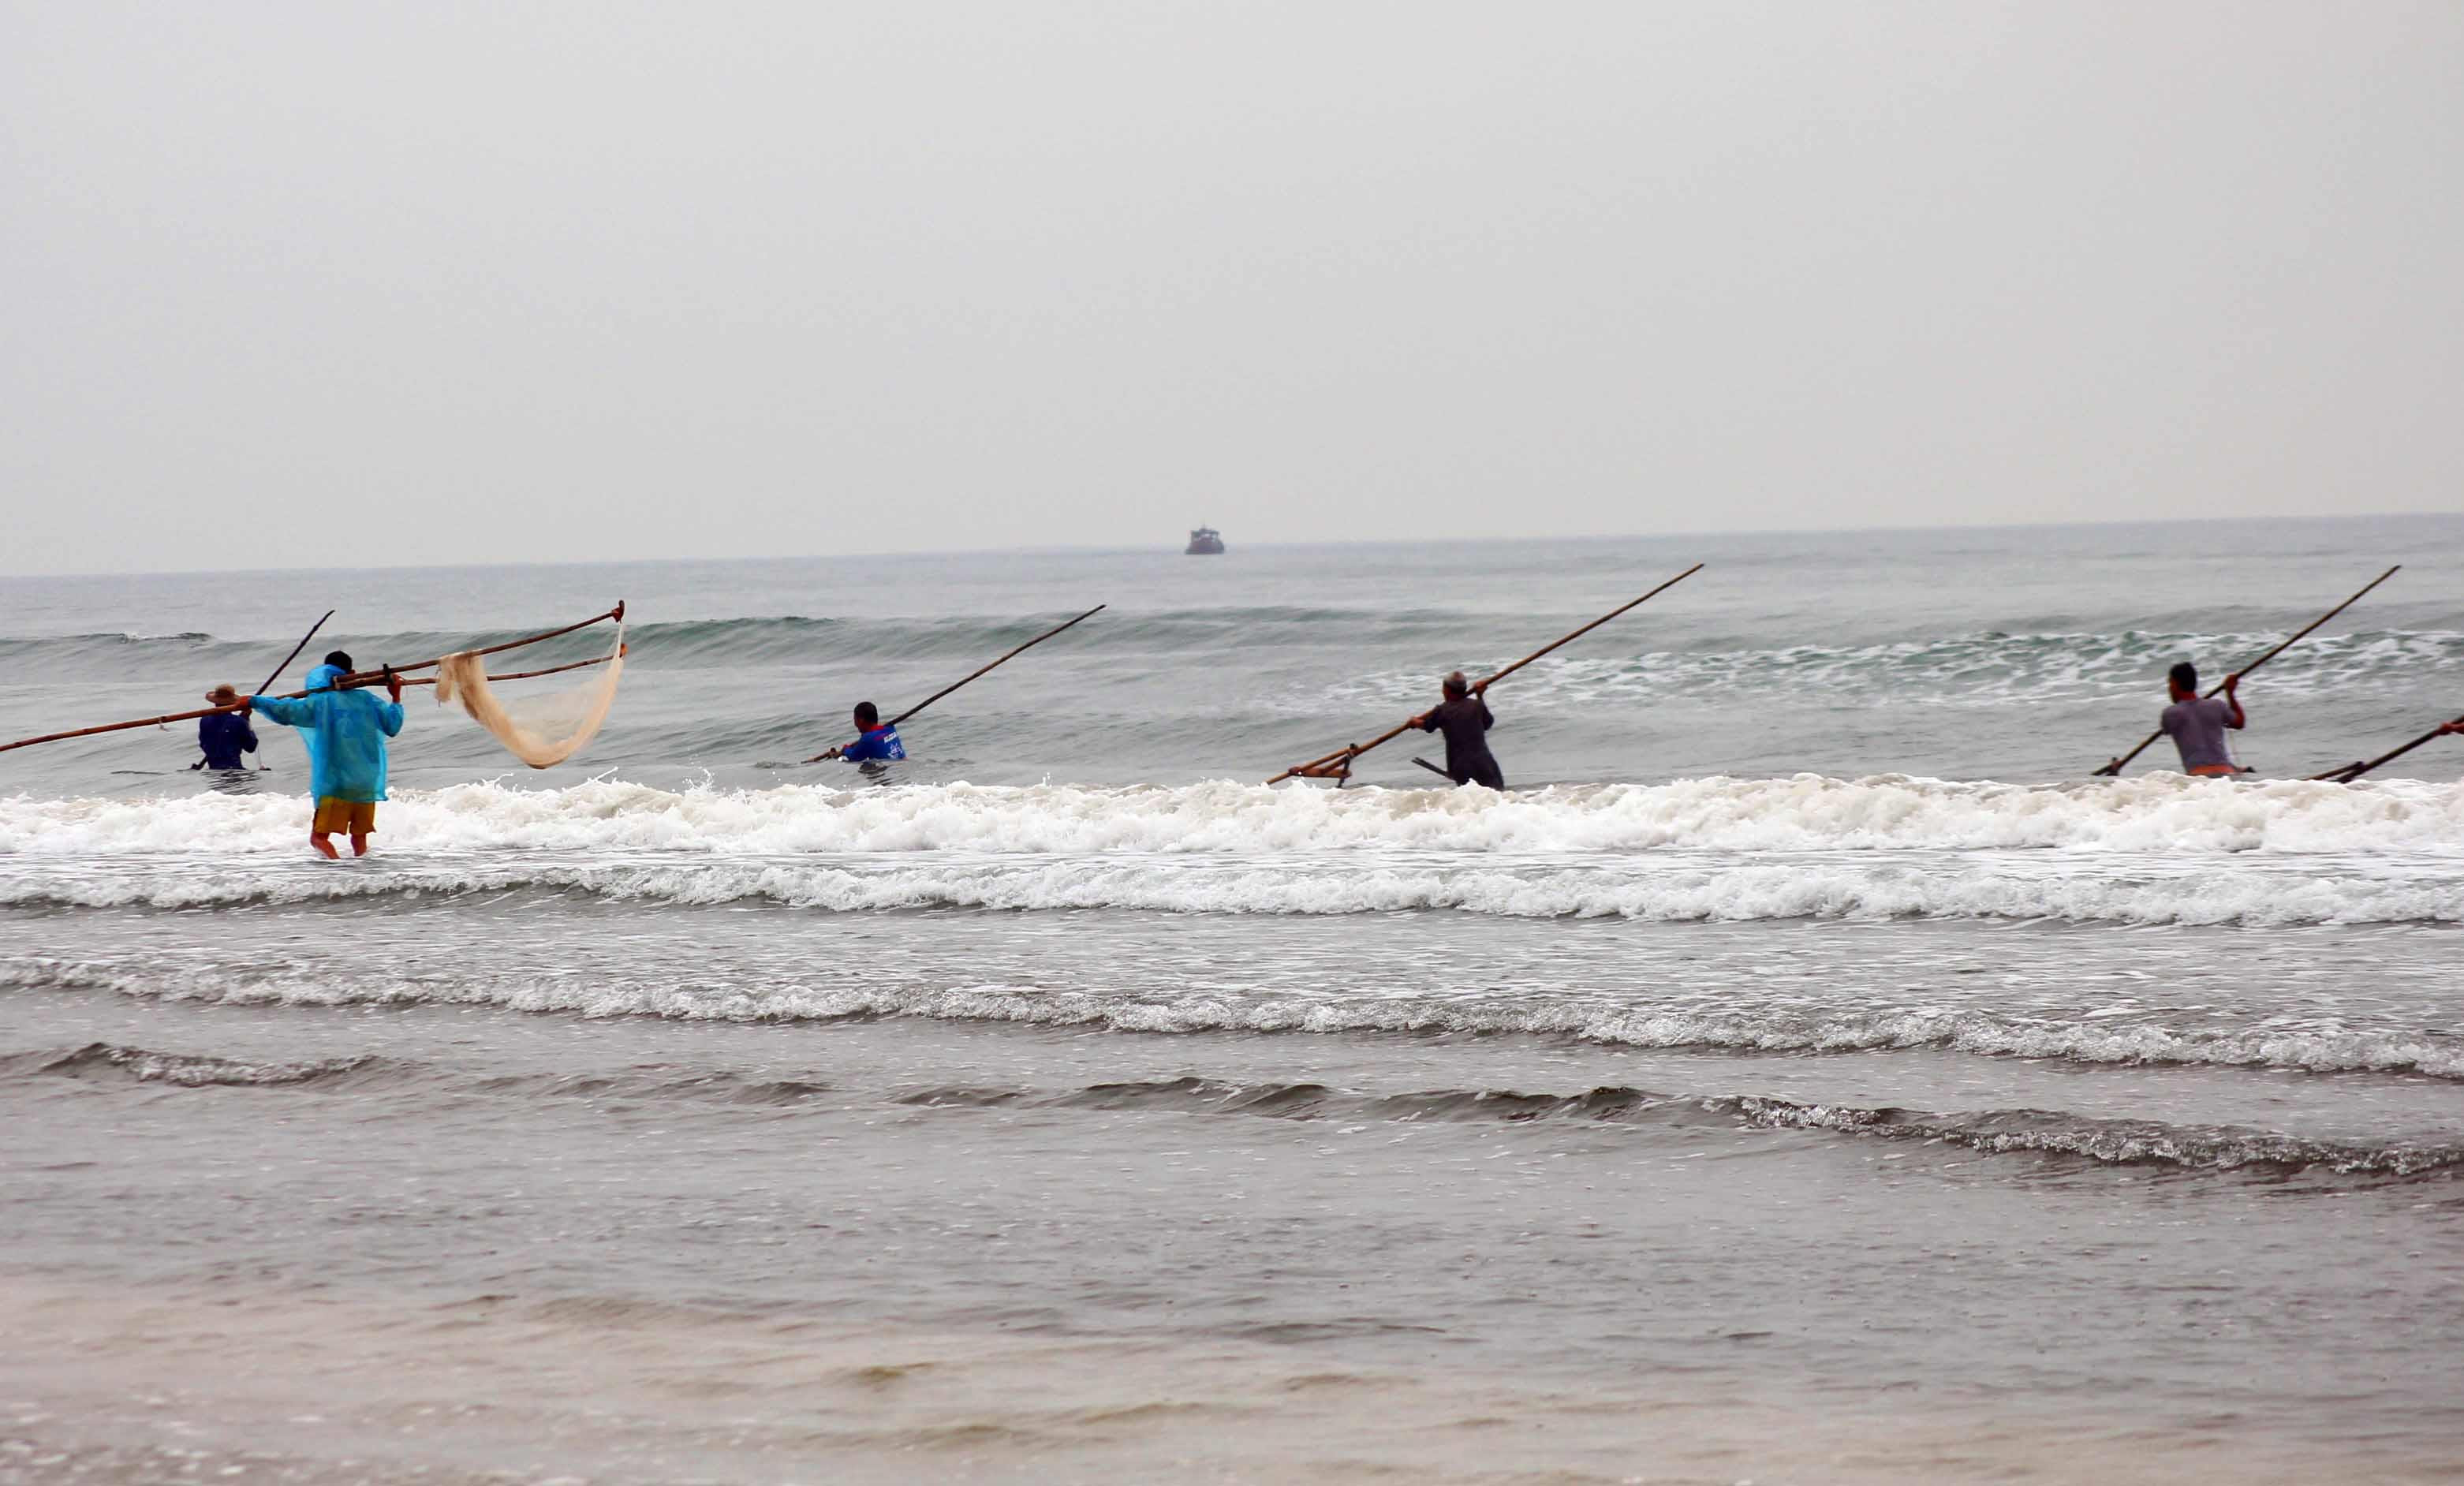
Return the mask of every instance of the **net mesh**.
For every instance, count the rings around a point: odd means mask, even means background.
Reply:
[[[620,622],[608,661],[585,673],[586,681],[555,690],[526,694],[509,700],[495,694],[486,672],[486,658],[467,651],[449,656],[438,664],[435,695],[439,705],[457,704],[517,758],[536,770],[563,762],[589,742],[602,726],[612,706],[624,665],[623,626]]]

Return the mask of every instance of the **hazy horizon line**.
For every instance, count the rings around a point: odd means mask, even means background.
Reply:
[[[2105,529],[2420,520],[2464,522],[2464,512],[2390,512],[2265,515],[2204,515],[2097,520],[1895,522],[1832,526],[1690,529],[1668,532],[1599,532],[1517,536],[1485,536],[1227,542],[1227,551],[1354,547],[1519,546],[1556,542],[1662,540],[1901,533]],[[1170,552],[1170,548],[1141,544],[1035,544],[987,547],[882,549],[833,553],[741,554],[724,556],[613,557],[558,560],[513,558],[487,562],[352,564],[349,571],[369,573],[520,568],[574,568],[759,562],[790,562],[995,556],[1100,555]],[[275,567],[209,567],[55,572],[0,572],[0,582],[218,576],[246,577],[331,571],[334,565],[314,564]]]

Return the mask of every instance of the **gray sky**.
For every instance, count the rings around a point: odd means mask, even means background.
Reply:
[[[2464,6],[2438,4],[0,4],[0,478],[7,573],[1177,542],[1201,518],[1242,542],[2464,509]]]

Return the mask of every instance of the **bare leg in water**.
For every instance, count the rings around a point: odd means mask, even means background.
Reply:
[[[329,832],[312,832],[310,838],[312,847],[328,860],[339,860],[339,855],[331,840]],[[358,838],[356,844],[364,852],[364,838]]]

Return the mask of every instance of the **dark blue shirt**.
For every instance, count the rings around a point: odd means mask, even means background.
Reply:
[[[843,747],[840,756],[844,761],[858,762],[872,760],[896,760],[906,758],[903,744],[891,724],[885,723],[864,732],[860,739]]]
[[[216,770],[237,770],[245,767],[241,754],[257,751],[258,740],[249,724],[246,712],[220,712],[199,718],[198,745],[206,756],[206,767]]]

